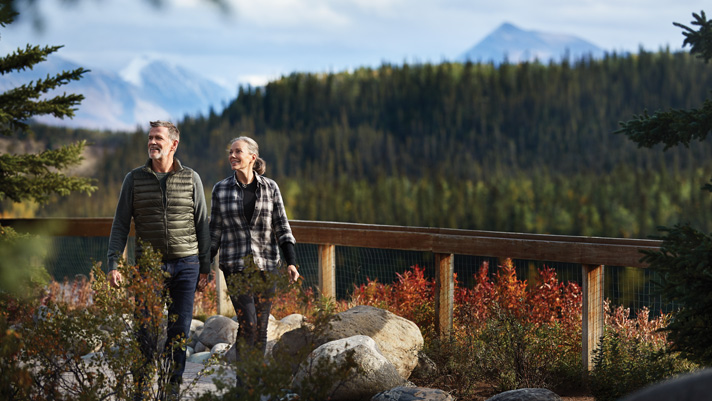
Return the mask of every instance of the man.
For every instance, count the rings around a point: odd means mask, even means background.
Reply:
[[[195,171],[182,165],[174,156],[179,142],[179,131],[173,123],[164,121],[153,121],[148,136],[148,160],[146,164],[129,172],[123,182],[110,234],[108,252],[108,276],[110,284],[117,287],[123,279],[117,265],[126,245],[132,217],[135,225],[136,236],[162,254],[162,268],[169,276],[164,283],[170,299],[167,335],[168,333],[167,351],[172,340],[189,335],[196,286],[201,290],[206,283],[210,267],[210,238],[207,207],[201,179]],[[178,393],[185,368],[186,353],[179,347],[174,347],[171,353],[173,370],[170,379],[172,393]],[[152,362],[157,340],[142,327],[137,334],[142,351],[149,364]],[[137,370],[135,380],[138,386],[137,395],[139,399],[146,387],[146,374]],[[142,250],[137,246],[137,260]]]

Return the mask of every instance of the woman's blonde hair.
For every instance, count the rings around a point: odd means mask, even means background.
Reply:
[[[231,140],[229,147],[231,147],[236,142],[240,141],[244,142],[247,146],[247,151],[251,154],[255,154],[257,157],[254,164],[253,169],[256,173],[260,175],[264,175],[266,168],[266,163],[263,159],[259,157],[259,147],[256,141],[250,137],[244,136],[240,136]]]

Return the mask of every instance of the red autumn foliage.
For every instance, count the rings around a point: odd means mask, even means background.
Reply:
[[[471,288],[463,288],[456,285],[455,296],[455,320],[456,330],[467,331],[480,327],[491,315],[495,306],[500,310],[505,311],[523,322],[532,323],[536,325],[556,323],[562,325],[567,332],[576,333],[580,332],[582,297],[580,285],[572,282],[564,283],[558,281],[554,269],[546,267],[539,270],[534,285],[528,285],[527,281],[518,279],[512,261],[507,259],[491,279],[488,274],[490,266],[485,261],[474,276],[476,284]]]
[[[435,283],[426,277],[424,268],[415,265],[409,270],[402,273],[396,273],[397,279],[393,284],[383,284],[375,280],[368,279],[366,284],[354,287],[350,300],[346,305],[369,305],[388,310],[415,323],[424,331],[434,328],[434,295]]]
[[[580,333],[581,319],[581,287],[577,284],[559,282],[553,269],[547,267],[539,269],[535,285],[528,285],[527,281],[518,279],[513,263],[508,258],[493,276],[489,277],[489,266],[486,261],[474,275],[475,283],[471,288],[461,287],[456,277],[454,294],[455,310],[455,331],[467,332],[480,327],[491,316],[494,305],[524,322],[536,324],[544,324],[557,323],[573,335]],[[416,323],[425,334],[432,334],[434,330],[434,300],[435,282],[425,276],[425,269],[416,265],[406,272],[397,274],[397,280],[392,284],[385,284],[369,278],[365,284],[354,286],[350,300],[340,306],[343,308],[355,305],[370,305],[385,309]]]

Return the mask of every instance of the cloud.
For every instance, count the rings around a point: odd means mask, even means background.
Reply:
[[[287,28],[305,27],[321,29],[340,27],[351,24],[351,20],[347,15],[337,12],[332,6],[332,2],[323,0],[262,0],[258,1],[250,0],[230,0],[230,4],[238,17],[238,21],[246,21],[257,26],[266,27],[275,27],[281,30]]]
[[[668,44],[674,49],[680,47],[683,39],[680,29],[673,26],[673,21],[689,24],[692,12],[699,12],[710,0],[543,0],[539,1],[521,0],[476,1],[470,0],[225,0],[232,11],[228,14],[210,5],[210,0],[165,0],[166,5],[160,9],[150,6],[146,0],[81,0],[72,8],[62,7],[66,0],[45,0],[37,3],[48,18],[46,32],[42,35],[32,33],[28,23],[11,25],[8,29],[0,29],[0,47],[18,48],[26,43],[66,45],[59,54],[90,68],[97,66],[118,72],[140,54],[150,54],[190,68],[228,85],[234,85],[236,81],[253,83],[262,82],[267,77],[299,71],[326,71],[377,65],[382,62],[425,61],[437,62],[455,57],[478,42],[504,22],[511,22],[523,29],[579,36],[607,50],[636,51],[641,43],[649,51]]]

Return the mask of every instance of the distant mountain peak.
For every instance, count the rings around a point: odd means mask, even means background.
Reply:
[[[504,22],[482,40],[459,57],[458,61],[491,62],[497,64],[506,61],[515,63],[538,60],[545,63],[551,60],[558,62],[565,58],[578,59],[588,56],[596,58],[603,55],[602,49],[587,41],[573,35],[527,30],[522,29],[509,22]]]
[[[146,55],[141,55],[131,60],[128,65],[121,70],[119,74],[125,81],[135,85],[139,87],[142,86],[143,81],[142,78],[142,72],[146,67],[148,65],[156,60],[151,57]]]
[[[45,124],[96,129],[121,130],[131,131],[138,125],[157,119],[179,119],[188,115],[207,115],[211,109],[220,113],[226,103],[234,97],[233,92],[202,76],[178,65],[149,56],[140,56],[131,61],[119,74],[101,69],[93,68],[81,80],[68,83],[66,87],[59,88],[49,94],[59,94],[64,91],[85,95],[73,119],[59,119],[49,115],[37,117],[36,120]],[[78,68],[79,66],[56,55],[50,55],[46,62],[40,63],[31,70],[15,72],[0,80],[0,93],[36,79],[55,74],[60,71]]]
[[[522,31],[521,29],[517,27],[513,24],[508,22],[503,22],[495,31],[495,32],[500,31],[506,32],[508,31],[512,31],[517,32]]]

